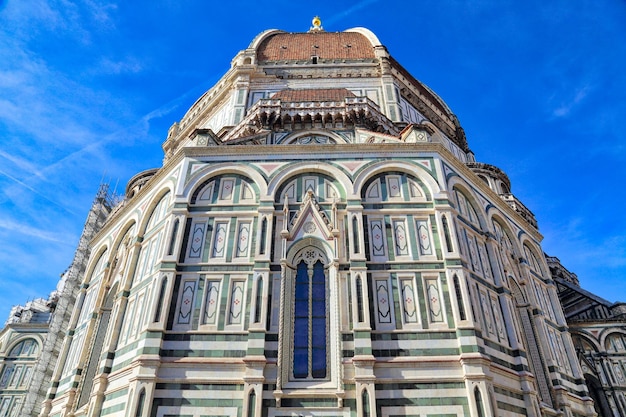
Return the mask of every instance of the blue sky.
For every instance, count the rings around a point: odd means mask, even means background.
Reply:
[[[141,170],[161,166],[162,146],[169,126],[180,119],[188,107],[228,69],[232,58],[263,30],[271,28],[306,32],[314,15],[319,15],[326,31],[340,31],[357,26],[370,28],[403,66],[442,97],[459,118],[478,161],[497,165],[510,176],[513,193],[537,215],[546,253],[559,257],[565,266],[579,276],[583,287],[611,301],[626,300],[626,217],[624,213],[626,173],[625,121],[626,117],[626,2],[618,0],[502,1],[399,0],[230,2],[159,0],[107,1],[93,0],[0,0],[0,295],[0,321],[4,321],[12,305],[47,296],[70,263],[90,204],[103,178],[122,193],[128,179]]]

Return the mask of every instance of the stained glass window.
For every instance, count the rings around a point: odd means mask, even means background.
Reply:
[[[305,260],[298,263],[295,284],[294,326],[293,376],[300,379],[315,378],[326,378],[327,373],[326,312],[326,292],[324,268],[322,262],[318,260],[310,269]]]

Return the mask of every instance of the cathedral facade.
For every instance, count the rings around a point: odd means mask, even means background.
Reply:
[[[336,33],[324,32],[317,19],[309,32],[264,31],[233,59],[230,70],[166,133],[164,166],[137,174],[127,185],[125,199],[113,209],[92,240],[64,341],[39,415],[47,417],[86,416],[235,416],[250,417],[273,416],[475,416],[594,416],[594,409],[546,260],[534,216],[513,194],[506,174],[493,165],[476,162],[459,121],[440,97],[406,71],[368,29],[358,28]]]

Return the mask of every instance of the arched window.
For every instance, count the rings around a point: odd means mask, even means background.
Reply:
[[[140,393],[138,398],[136,407],[134,417],[142,417],[145,400],[146,394],[144,389],[142,389]]]
[[[256,292],[256,296],[254,316],[254,323],[259,323],[261,320],[262,305],[263,291],[263,277],[259,276],[257,279]]]
[[[37,356],[39,349],[38,343],[33,339],[29,338],[24,340],[20,342],[12,348],[10,354],[9,352],[9,357],[13,358],[22,357],[30,357]]]
[[[250,391],[248,399],[248,410],[247,417],[255,417],[256,403],[256,395],[254,389]]]
[[[104,303],[98,311],[99,319],[95,336],[92,343],[91,351],[84,374],[84,383],[78,399],[78,408],[84,405],[88,402],[89,398],[100,359],[104,348],[106,333],[108,328],[112,310],[117,292],[119,283],[115,283],[109,290],[105,298]]]
[[[109,251],[103,251],[99,256],[89,277],[86,281],[88,283],[81,301],[77,301],[76,305],[80,305],[80,314],[75,326],[69,330],[74,332],[72,336],[68,337],[70,345],[64,360],[64,366],[61,377],[65,377],[78,367],[80,361],[79,359],[85,342],[87,325],[92,318],[92,315],[95,311],[96,300],[100,285],[106,272],[109,255]]]
[[[360,246],[359,231],[359,227],[358,220],[356,216],[353,216],[352,220],[353,244],[355,254],[361,253],[360,252]]]
[[[0,378],[0,389],[9,387],[12,388],[24,387],[28,385],[33,370],[34,360],[39,353],[39,344],[35,339],[29,338],[21,341],[14,346],[10,351],[9,355],[6,357]]]
[[[260,243],[259,254],[263,255],[266,251],[267,228],[267,219],[265,216],[261,222],[261,230]]]
[[[479,218],[476,209],[468,197],[464,193],[459,190],[455,188],[455,194],[457,202],[457,207],[459,212],[461,216],[468,220],[473,224],[480,227]]]
[[[459,314],[460,320],[466,320],[466,317],[464,305],[461,289],[457,275],[454,275],[453,280],[456,297]]]
[[[357,318],[359,323],[362,323],[364,320],[363,294],[363,288],[361,275],[356,278],[357,313]]]
[[[303,259],[297,264],[297,272],[295,281],[294,298],[293,347],[293,377],[297,379],[314,379],[327,378],[327,339],[326,331],[327,325],[326,302],[326,282],[323,263],[319,259],[314,263],[308,263]]]
[[[447,250],[448,252],[452,252],[453,250],[452,242],[451,238],[450,231],[447,219],[445,216],[442,216],[442,227],[444,232],[444,236]]]
[[[134,283],[140,282],[150,277],[156,273],[163,252],[166,245],[165,240],[166,240],[164,227],[170,200],[170,192],[167,192],[158,202],[150,214],[144,234],[139,256],[135,271]],[[178,226],[175,223],[171,238],[167,249],[173,253]]]
[[[166,276],[162,278],[160,289],[158,294],[157,305],[153,322],[159,322],[161,318],[161,316],[164,300],[165,293],[167,285],[167,278]]]
[[[173,255],[176,239],[180,222],[177,218],[174,222],[172,229],[167,255],[169,256]]]
[[[474,394],[477,411],[478,413],[478,417],[485,417],[484,407],[481,394],[477,386],[474,390]]]
[[[362,401],[362,416],[365,417],[370,417],[370,412],[369,395],[367,389],[364,389],[362,393],[361,399]]]

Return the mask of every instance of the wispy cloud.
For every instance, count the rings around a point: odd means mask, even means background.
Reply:
[[[45,180],[45,176],[40,172],[37,166],[32,163],[28,160],[9,153],[4,151],[0,149],[0,157],[10,162],[21,171],[30,173],[41,180]],[[0,173],[9,176],[1,170],[0,169]],[[6,166],[5,164],[2,165]]]
[[[62,234],[52,233],[46,230],[35,228],[27,224],[19,222],[6,218],[0,218],[0,229],[4,229],[13,232],[18,232],[22,235],[28,236],[43,240],[72,245],[74,242],[69,243],[66,236]]]
[[[572,97],[571,97],[563,102],[551,112],[554,117],[567,117],[572,111],[576,107],[581,104],[584,99],[588,96],[591,90],[591,86],[583,86],[574,91]]]
[[[334,15],[322,22],[323,24],[332,25],[338,22],[352,14],[356,12],[377,2],[379,0],[364,0],[357,3],[349,8]]]

